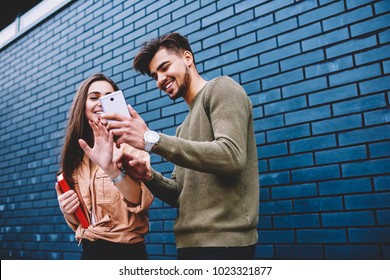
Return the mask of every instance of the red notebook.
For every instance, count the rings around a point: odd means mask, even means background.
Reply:
[[[83,228],[88,228],[89,224],[88,220],[80,205],[75,212],[75,214],[78,220],[81,224]],[[63,176],[63,174],[61,173],[57,175],[57,180],[62,192],[66,192],[72,189],[70,187]]]

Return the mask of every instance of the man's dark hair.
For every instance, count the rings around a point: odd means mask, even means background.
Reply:
[[[144,75],[146,74],[149,76],[151,76],[149,65],[154,56],[161,48],[165,48],[169,53],[181,54],[181,51],[189,51],[192,55],[195,63],[194,55],[187,39],[183,36],[176,32],[166,34],[146,42],[144,42],[140,50],[134,59],[133,65],[133,69],[134,69]]]

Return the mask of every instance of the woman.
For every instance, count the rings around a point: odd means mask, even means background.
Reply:
[[[71,106],[65,139],[61,154],[61,171],[72,190],[62,193],[58,185],[56,187],[60,208],[68,225],[76,232],[76,238],[83,246],[82,259],[147,259],[147,255],[143,236],[148,233],[149,225],[147,211],[153,200],[153,196],[144,184],[130,177],[113,162],[114,155],[120,155],[123,150],[141,154],[145,160],[149,161],[151,157],[145,152],[137,150],[127,145],[121,145],[119,150],[114,143],[112,133],[108,132],[105,126],[100,120],[99,116],[103,111],[99,101],[100,97],[119,90],[116,84],[109,78],[103,74],[95,74],[85,80],[79,88]],[[89,227],[84,229],[78,221],[74,213],[80,205],[89,219]]]

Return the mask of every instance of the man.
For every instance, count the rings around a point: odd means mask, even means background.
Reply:
[[[253,125],[252,109],[250,101],[243,88],[231,78],[224,76],[207,81],[200,76],[195,65],[194,55],[186,38],[177,33],[170,33],[145,43],[134,59],[133,68],[143,74],[147,74],[156,80],[157,87],[166,93],[172,100],[183,98],[189,107],[189,112],[184,122],[177,128],[176,136],[170,136],[150,130],[135,110],[128,106],[132,117],[128,118],[115,114],[103,115],[103,118],[117,120],[108,124],[108,129],[115,135],[117,144],[127,143],[134,147],[158,154],[175,165],[170,179],[164,177],[141,160],[130,154],[123,155],[121,162],[128,173],[135,178],[142,180],[155,196],[171,205],[179,208],[179,214],[175,221],[174,230],[178,252],[178,259],[254,259],[257,232],[259,193],[257,154]]]

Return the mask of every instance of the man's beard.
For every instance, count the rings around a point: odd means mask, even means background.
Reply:
[[[179,98],[184,96],[187,92],[190,86],[190,80],[191,80],[189,72],[189,68],[187,66],[185,71],[183,83],[179,86],[177,93],[175,96],[169,96],[171,100],[175,100]]]

